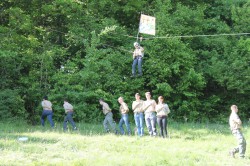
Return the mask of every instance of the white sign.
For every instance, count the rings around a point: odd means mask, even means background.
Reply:
[[[155,22],[156,18],[154,17],[142,14],[141,15],[139,27],[139,33],[142,33],[151,35],[155,35]]]

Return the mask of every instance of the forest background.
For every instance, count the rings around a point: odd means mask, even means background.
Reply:
[[[249,118],[250,100],[250,40],[249,35],[234,35],[180,38],[174,36],[187,35],[204,35],[250,33],[250,0],[244,0],[157,0],[35,0],[1,0],[0,5],[0,88],[0,101],[1,119],[23,119],[32,124],[38,124],[42,110],[41,101],[44,95],[48,95],[49,99],[53,104],[55,121],[60,121],[64,118],[63,99],[68,98],[75,108],[75,121],[96,122],[104,118],[98,101],[101,97],[111,106],[116,120],[119,116],[119,105],[116,99],[122,95],[130,107],[136,92],[141,93],[142,99],[145,99],[144,92],[151,91],[155,100],[160,95],[164,96],[171,110],[170,117],[177,121],[212,122],[226,123],[230,112],[230,105],[237,104],[240,110],[240,116],[245,120]],[[156,37],[167,37],[165,38],[153,38],[149,35],[139,34],[145,39],[140,42],[146,51],[143,64],[143,76],[132,79],[130,78],[131,72],[133,44],[136,40],[141,13],[156,17]]]

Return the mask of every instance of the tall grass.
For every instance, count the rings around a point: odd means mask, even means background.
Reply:
[[[170,121],[168,129],[169,133],[169,138],[165,139],[158,137],[154,138],[147,135],[143,137],[139,137],[135,135],[129,136],[120,136],[112,134],[107,134],[103,132],[102,124],[87,124],[81,123],[77,124],[79,129],[78,131],[71,131],[63,132],[62,128],[62,124],[57,124],[55,129],[50,129],[49,125],[44,128],[40,126],[33,126],[20,122],[10,123],[4,122],[0,122],[0,165],[80,165],[140,165],[203,165],[216,165],[250,165],[249,152],[247,146],[246,159],[240,159],[237,155],[235,159],[228,156],[228,151],[237,144],[235,139],[230,133],[228,125],[211,124],[179,123]],[[243,132],[247,142],[250,138],[247,124]],[[17,139],[21,137],[27,137],[28,141],[21,142]]]

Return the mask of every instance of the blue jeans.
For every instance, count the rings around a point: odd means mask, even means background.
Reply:
[[[156,116],[154,112],[148,112],[150,113],[145,113],[145,117],[146,125],[148,129],[148,131],[150,135],[151,137],[152,135],[155,136],[157,135],[156,126]]]
[[[132,69],[132,74],[135,75],[136,73],[136,66],[138,63],[138,71],[139,75],[142,75],[142,57],[137,57],[133,60]]]
[[[144,134],[144,130],[143,125],[144,117],[143,112],[139,112],[141,113],[135,113],[134,116],[135,123],[137,128],[137,132],[139,136],[143,136]]]
[[[161,116],[163,117],[157,117],[157,122],[160,128],[161,134],[161,135],[164,139],[167,135],[167,117],[165,116]]]
[[[74,130],[76,129],[76,126],[74,121],[72,117],[73,116],[73,112],[67,112],[67,114],[64,119],[63,128],[65,131],[67,128],[67,123],[70,122]]]
[[[41,123],[43,127],[44,125],[46,116],[48,120],[49,121],[52,128],[54,127],[54,123],[52,119],[53,113],[53,111],[47,110],[43,110],[41,118]]]
[[[131,133],[129,121],[128,114],[122,114],[122,116],[119,122],[119,126],[121,134],[124,135],[125,133],[123,127],[124,122],[127,129],[128,134],[130,135]]]

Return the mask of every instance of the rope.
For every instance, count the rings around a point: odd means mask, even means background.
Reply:
[[[223,33],[225,34],[217,34],[205,35],[207,34],[203,35],[185,35],[173,36],[169,36],[169,34],[165,35],[167,36],[145,37],[147,38],[140,37],[140,41],[144,40],[157,39],[163,39],[180,38],[190,38],[205,37],[209,37],[226,36],[235,36],[250,35],[250,33],[233,33],[229,34]],[[122,51],[131,53],[133,52],[122,48],[115,47],[107,44],[102,44],[103,46],[107,46],[113,48],[115,48]],[[57,30],[50,28],[45,31],[52,31],[57,32],[63,34],[67,34],[67,33]],[[127,35],[123,35],[121,36],[125,36],[127,37],[136,39],[137,42],[138,40],[139,30],[138,33],[136,37],[135,36]],[[12,30],[7,34],[10,35],[11,35],[11,32],[15,30],[14,29]],[[77,36],[78,39],[79,37],[79,39],[82,37]],[[76,37],[75,35],[74,39]],[[116,34],[119,35],[121,34]],[[0,35],[2,35],[1,33]]]
[[[151,37],[143,38],[144,40],[151,39],[163,39],[178,38],[188,38],[203,37],[209,37],[224,36],[237,36],[246,35],[250,35],[250,33],[234,33],[230,34],[222,34],[206,35],[186,35],[174,36],[170,36],[166,35],[168,36]],[[131,38],[138,38],[133,36],[128,35],[123,35]]]

